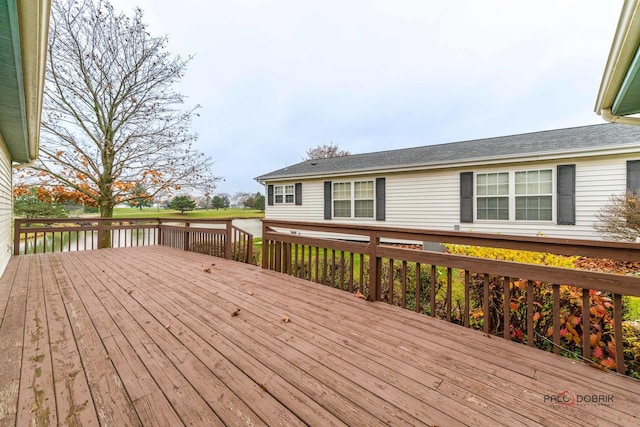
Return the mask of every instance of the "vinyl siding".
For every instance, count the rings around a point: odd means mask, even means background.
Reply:
[[[12,173],[10,155],[1,138],[0,139],[0,276],[5,269],[11,255],[12,233],[12,205],[13,201],[12,194]]]
[[[624,193],[626,189],[626,161],[637,159],[623,155],[594,158],[565,159],[553,162],[523,162],[483,168],[456,168],[418,172],[377,175],[370,174],[354,177],[337,176],[325,179],[299,180],[295,182],[303,182],[303,206],[283,205],[267,206],[266,219],[298,220],[329,223],[333,222],[427,229],[470,231],[534,236],[540,234],[550,237],[596,239],[602,238],[594,228],[598,212],[608,201],[611,195]],[[557,225],[556,220],[557,215],[555,196],[553,221],[476,221],[472,223],[460,223],[460,172],[501,172],[550,168],[554,170],[554,196],[556,181],[555,171],[558,164],[576,164],[576,225]],[[323,184],[325,180],[337,181],[367,179],[374,179],[383,175],[386,179],[386,221],[377,221],[370,219],[323,219]],[[275,181],[268,184],[285,184]]]

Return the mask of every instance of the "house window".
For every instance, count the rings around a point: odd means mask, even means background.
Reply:
[[[546,170],[539,170],[515,172],[515,205],[516,209],[515,216],[515,220],[551,221],[553,212],[552,203],[553,194],[552,175],[552,171],[548,169]]]
[[[284,189],[285,197],[285,203],[294,203],[294,185],[286,185]]]
[[[373,218],[374,214],[374,186],[373,181],[354,182],[354,208],[355,206],[354,216],[358,218]]]
[[[295,185],[282,185],[280,186],[274,186],[274,200],[275,204],[293,204],[295,200]]]
[[[342,183],[335,183],[333,187],[334,211],[334,217],[351,217],[351,182],[344,182]]]
[[[525,221],[553,221],[553,173],[551,169],[538,170],[491,173],[481,173],[476,175],[476,220]]]
[[[476,188],[477,200],[477,220],[509,220],[509,173],[487,173],[485,174],[477,174],[477,184]]]
[[[374,218],[374,181],[357,181],[355,182],[339,182],[333,184],[333,216],[339,218]]]
[[[275,186],[274,189],[274,200],[276,204],[282,204],[284,199],[283,198],[283,186]]]

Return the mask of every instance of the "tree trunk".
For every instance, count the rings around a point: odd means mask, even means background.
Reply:
[[[100,218],[112,218],[114,205],[107,200],[105,201],[101,201],[99,206],[100,212]],[[99,237],[100,241],[100,248],[111,248],[112,243],[111,240],[111,230],[106,229],[102,231]],[[103,222],[103,226],[110,226],[112,222]]]

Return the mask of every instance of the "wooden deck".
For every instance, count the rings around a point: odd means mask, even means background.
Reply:
[[[163,426],[192,425],[439,425],[524,425],[640,425],[640,382],[611,373],[607,373],[567,359],[381,303],[371,303],[344,292],[244,264],[163,247],[140,247],[13,257],[0,282],[0,425],[130,425]],[[561,405],[545,397],[561,393],[577,399],[574,405]]]

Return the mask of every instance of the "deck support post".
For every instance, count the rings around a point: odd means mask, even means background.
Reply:
[[[14,226],[14,234],[13,251],[13,255],[17,255],[16,256],[20,254],[20,237],[22,230],[22,223],[20,219],[15,219]],[[25,239],[25,255],[26,253],[26,237]]]
[[[270,247],[271,247],[270,243],[266,237],[266,234],[269,228],[265,224],[264,220],[262,220],[262,269],[269,269],[269,264],[268,262],[270,254]]]
[[[232,220],[228,220],[225,224],[225,236],[224,255],[225,259],[230,260],[232,257],[232,244],[233,246],[232,237]]]
[[[185,251],[189,251],[190,243],[190,232],[189,230],[190,224],[189,222],[185,222],[185,228],[183,242],[183,250]]]
[[[371,232],[369,240],[369,301],[379,301],[381,297],[380,292],[381,261],[377,255],[377,248],[380,243],[380,238],[377,232]]]

